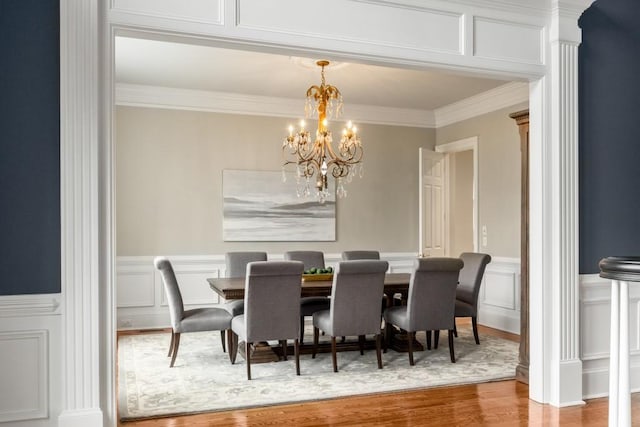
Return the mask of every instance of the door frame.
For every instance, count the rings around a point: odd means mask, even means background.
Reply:
[[[451,224],[450,217],[450,195],[451,191],[450,178],[450,153],[454,153],[471,150],[473,153],[473,186],[472,195],[473,199],[472,203],[473,207],[472,219],[473,225],[473,251],[478,253],[479,245],[479,183],[479,169],[478,136],[474,136],[435,146],[435,151],[441,153],[445,153],[445,203],[444,207],[445,223],[445,255],[451,256],[450,228]]]

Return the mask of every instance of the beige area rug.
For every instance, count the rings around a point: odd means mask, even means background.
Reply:
[[[346,396],[513,379],[518,355],[518,344],[501,338],[481,335],[481,344],[476,346],[470,328],[465,327],[459,329],[459,337],[455,339],[456,364],[450,362],[446,331],[441,336],[439,349],[414,353],[416,366],[410,367],[406,353],[400,353],[390,350],[383,356],[383,370],[378,370],[375,350],[367,350],[362,357],[358,351],[338,352],[339,372],[333,374],[330,353],[321,353],[313,360],[310,355],[301,355],[301,375],[296,377],[293,356],[287,361],[252,365],[252,381],[246,380],[246,367],[244,359],[239,355],[235,365],[231,365],[227,354],[222,352],[219,332],[188,333],[182,335],[179,354],[174,368],[168,368],[169,360],[166,356],[170,339],[170,333],[162,333],[122,336],[118,341],[119,387],[119,411],[121,420],[127,420],[243,408],[326,399]],[[424,332],[417,340],[425,344]]]

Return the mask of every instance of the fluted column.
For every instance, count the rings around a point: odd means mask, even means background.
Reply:
[[[63,339],[62,375],[64,387],[63,394],[63,408],[58,420],[58,426],[103,426],[103,416],[100,406],[100,393],[99,256],[99,174],[98,161],[99,139],[99,31],[98,10],[99,0],[60,0],[60,58],[61,68],[60,79],[61,101],[61,211],[63,327],[62,333]]]
[[[578,234],[578,47],[580,40],[580,32],[577,26],[577,19],[560,7],[554,11],[550,36],[550,48],[551,81],[550,92],[551,116],[551,143],[552,157],[551,174],[557,190],[552,192],[552,250],[551,317],[550,380],[549,402],[557,407],[582,403],[582,363],[580,359],[579,324]]]

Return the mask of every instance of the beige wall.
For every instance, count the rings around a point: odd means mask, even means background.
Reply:
[[[360,248],[375,249],[385,252],[418,252],[418,147],[434,148],[436,132],[432,129],[385,126],[365,124],[359,125],[364,147],[364,177],[355,179],[347,185],[348,197],[337,201],[336,214],[336,242],[223,242],[222,237],[222,169],[281,170],[281,143],[291,119],[130,107],[116,107],[116,224],[118,256],[218,254],[235,250],[261,250],[278,253],[291,249],[311,248],[331,252]]]
[[[468,150],[450,154],[449,164],[450,168],[450,216],[451,228],[450,233],[451,255],[456,256],[463,252],[473,252],[473,241],[473,150]]]
[[[520,142],[517,126],[508,114],[528,108],[528,104],[524,103],[436,129],[436,144],[443,144],[474,136],[479,138],[479,251],[490,253],[492,256],[513,257],[520,257]],[[487,245],[483,246],[481,234],[482,226],[487,227]]]

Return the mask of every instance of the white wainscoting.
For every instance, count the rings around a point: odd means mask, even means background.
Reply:
[[[116,270],[117,276],[117,329],[139,329],[162,328],[170,326],[169,314],[164,290],[160,273],[153,266],[153,256],[141,256],[137,257],[118,257]],[[226,277],[225,260],[223,255],[211,255],[209,256],[182,256],[168,257],[171,261],[179,283],[186,308],[204,307],[221,302],[218,297],[209,287],[205,279],[213,277]],[[390,263],[390,272],[411,272],[414,253],[384,253],[380,256]],[[340,260],[340,254],[325,254],[326,266],[335,266]],[[269,254],[269,259],[284,259],[282,254]]]
[[[609,387],[609,374],[610,320],[610,301],[611,285],[610,280],[601,278],[596,274],[580,276],[580,356],[583,368],[583,398],[594,398],[608,395]],[[629,293],[629,334],[630,356],[630,387],[633,392],[640,391],[640,284],[630,282]]]
[[[0,296],[0,382],[0,422],[4,426],[57,426],[55,414],[59,413],[61,407],[60,392],[62,385],[60,374],[61,356],[60,294],[49,294],[45,295]]]
[[[480,291],[478,307],[478,323],[487,326],[516,334],[520,333],[520,258],[493,257],[491,262],[487,265]]]

